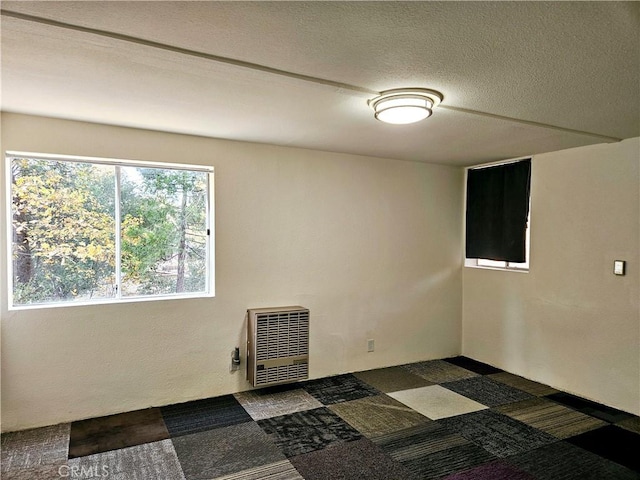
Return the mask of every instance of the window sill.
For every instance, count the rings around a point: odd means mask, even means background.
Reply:
[[[512,268],[502,267],[491,267],[487,266],[471,265],[465,264],[464,266],[465,268],[469,268],[483,270],[504,271],[511,272],[522,273],[526,274],[529,273],[529,269]]]
[[[210,293],[193,293],[195,294],[172,295],[162,295],[147,297],[134,297],[118,299],[98,299],[93,301],[89,301],[46,303],[18,305],[13,305],[8,307],[8,311],[14,311],[57,308],[70,307],[79,307],[127,304],[134,303],[174,300],[184,300],[208,298],[214,298],[216,294]]]

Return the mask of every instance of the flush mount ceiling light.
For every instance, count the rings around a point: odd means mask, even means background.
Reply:
[[[386,123],[397,124],[405,124],[414,123],[429,117],[432,113],[432,109],[442,101],[443,97],[439,92],[433,90],[417,88],[410,89],[394,89],[381,92],[379,96],[369,100],[368,103],[375,112],[375,118]]]

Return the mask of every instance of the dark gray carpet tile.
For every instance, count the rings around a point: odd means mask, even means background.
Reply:
[[[558,392],[545,397],[584,413],[606,421],[612,423],[616,423],[634,417],[632,414],[588,400],[563,392]]]
[[[169,438],[169,434],[163,420],[159,409],[155,408],[146,409],[74,422],[71,425],[69,448],[69,458],[73,458],[142,444],[155,442]]]
[[[173,446],[170,440],[163,440],[159,442],[149,443],[72,459],[68,461],[69,471],[64,474],[63,478],[87,480],[131,480],[162,479],[181,480],[185,479]]]
[[[325,448],[331,444],[356,440],[362,437],[360,433],[348,424],[337,415],[325,407],[314,409],[257,421],[258,425],[268,434],[270,438],[284,453],[289,458]]]
[[[381,392],[351,374],[345,374],[311,381],[304,383],[303,388],[310,394],[324,405],[329,405],[337,403],[349,401],[380,394]]]
[[[502,460],[498,460],[467,470],[447,476],[444,480],[537,480],[533,476]]]
[[[432,360],[404,365],[402,367],[406,369],[410,372],[423,378],[430,382],[437,384],[459,380],[478,376],[478,374],[443,360]]]
[[[378,446],[395,460],[399,462],[415,475],[420,478],[437,479],[457,471],[468,469],[495,459],[490,453],[478,446],[471,443],[460,435],[436,422],[429,423],[378,437],[373,440]]]
[[[510,457],[505,461],[533,475],[539,480],[638,480],[640,476],[635,472],[623,466],[568,443],[562,441]]]
[[[241,423],[252,421],[251,417],[231,394],[219,397],[211,398],[166,406],[161,408],[162,416],[171,437],[190,434]]]
[[[420,478],[431,479],[436,480],[456,472],[468,469],[481,464],[494,460],[495,457],[479,446],[472,444],[466,444],[432,453],[409,460],[402,461],[403,466]]]
[[[288,460],[283,460],[275,463],[260,466],[227,475],[221,476],[213,480],[305,480]]]
[[[187,480],[208,480],[225,475],[285,460],[284,456],[259,426],[254,421],[234,425],[177,437],[172,439],[180,464]]]
[[[441,419],[437,421],[451,430],[458,432],[467,439],[477,444],[498,457],[506,457],[537,448],[544,445],[558,441],[554,436],[542,432],[512,418],[490,410],[484,410],[463,415]]]
[[[365,480],[419,480],[421,477],[415,476],[398,462],[396,462],[368,439],[363,438],[352,442],[330,445],[325,449],[294,457],[289,460],[306,480]]]
[[[500,372],[502,373],[490,374],[488,377],[492,379],[528,393],[535,396],[543,396],[553,394],[559,391],[546,385],[529,380],[523,377],[506,372]]]
[[[462,445],[466,445],[470,443],[469,441],[454,431],[448,429],[438,422],[430,422],[376,437],[371,440],[379,446],[396,460],[404,462],[405,461],[416,460],[423,456]]]
[[[419,376],[409,372],[406,368],[398,366],[359,372],[354,374],[356,377],[379,390],[386,393],[422,387],[434,384]]]
[[[66,464],[68,452],[70,423],[57,425],[14,432],[3,433],[1,437],[1,467],[2,477],[5,478],[5,473],[14,470],[51,466],[57,466]]]
[[[640,434],[629,431],[613,425],[609,425],[572,437],[565,441],[627,467],[640,473]]]
[[[461,356],[454,357],[445,359],[445,361],[463,368],[470,371],[483,375],[494,374],[504,372],[500,369],[487,364],[467,357]]]
[[[457,381],[444,383],[441,386],[487,406],[492,407],[524,400],[532,398],[530,394],[493,380],[487,377],[477,377]]]

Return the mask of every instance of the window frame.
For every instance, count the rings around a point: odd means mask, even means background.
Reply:
[[[507,271],[523,273],[528,273],[530,270],[531,256],[530,258],[531,232],[531,190],[529,196],[529,206],[525,238],[525,255],[526,261],[522,263],[503,261],[497,261],[488,259],[476,258],[464,258],[464,267],[474,268],[488,270]],[[466,183],[466,175],[469,170],[500,166],[518,162],[524,160],[531,159],[531,164],[533,169],[533,156],[524,156],[519,158],[502,161],[488,163],[465,168],[465,185]],[[466,206],[466,192],[464,205]]]
[[[7,262],[6,277],[8,310],[20,310],[128,303],[196,298],[215,298],[215,254],[214,167],[203,165],[149,161],[108,158],[40,153],[19,151],[5,151],[4,155],[5,167],[6,205],[7,245],[6,256]],[[208,174],[206,205],[206,226],[207,230],[205,291],[133,296],[123,296],[120,287],[114,297],[75,301],[62,301],[26,304],[14,304],[13,226],[12,224],[13,188],[11,170],[13,161],[17,158],[75,163],[85,163],[118,167],[151,168],[166,170],[177,170],[203,172]],[[120,194],[120,168],[114,168],[115,183],[114,196],[115,209],[114,214],[114,221],[116,253],[115,259],[114,274],[118,280],[116,285],[121,286],[121,254],[120,247],[121,223],[120,212],[122,201]]]

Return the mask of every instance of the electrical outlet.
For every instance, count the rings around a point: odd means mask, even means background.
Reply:
[[[369,352],[373,352],[375,348],[375,343],[373,339],[369,339],[367,342],[367,351]]]

